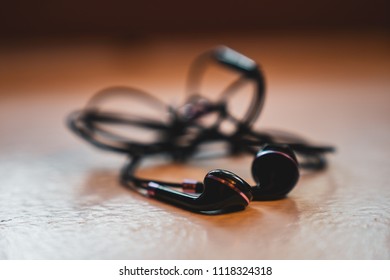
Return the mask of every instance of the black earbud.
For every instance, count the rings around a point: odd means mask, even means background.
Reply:
[[[149,196],[175,205],[195,212],[212,213],[223,213],[243,210],[253,198],[250,186],[242,179],[233,173],[225,170],[216,169],[209,172],[204,178],[203,191],[200,195],[194,195],[174,190],[163,185],[150,181],[146,189]]]
[[[284,198],[295,186],[299,178],[299,171],[297,159],[292,149],[285,145],[265,145],[256,155],[252,165],[252,176],[257,185],[251,188],[253,197],[253,200],[261,201],[268,200],[274,200]],[[203,191],[203,186],[196,182],[183,183],[183,190],[188,193],[192,192],[195,193]]]
[[[261,149],[257,154],[252,164],[252,175],[256,183],[256,186],[252,188],[254,200],[271,200],[280,199],[286,196],[295,186],[299,178],[299,171],[297,159],[293,151],[288,146],[276,145],[268,145]]]

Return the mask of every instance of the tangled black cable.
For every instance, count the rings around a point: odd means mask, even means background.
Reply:
[[[221,151],[228,155],[247,153],[255,155],[266,145],[273,147],[279,153],[290,154],[283,149],[287,148],[297,155],[300,168],[312,170],[321,170],[326,166],[325,153],[334,151],[332,147],[326,146],[315,146],[310,144],[302,138],[287,133],[265,132],[256,131],[251,127],[258,117],[264,104],[265,90],[264,77],[257,64],[251,59],[227,47],[219,47],[201,55],[195,60],[190,69],[188,83],[188,97],[185,103],[177,108],[168,106],[148,93],[133,88],[121,87],[115,87],[102,90],[92,98],[84,109],[71,113],[68,119],[68,124],[72,131],[92,144],[102,149],[126,154],[130,160],[123,170],[121,176],[121,181],[124,185],[137,190],[146,190],[149,196],[154,196],[157,190],[170,193],[168,198],[163,196],[164,200],[194,211],[209,211],[192,207],[170,198],[172,191],[167,187],[190,189],[195,192],[201,193],[205,188],[203,184],[199,182],[172,183],[138,178],[135,174],[141,160],[147,157],[157,155],[165,155],[176,161],[184,162],[198,155],[204,145],[216,142],[221,142],[225,144]],[[239,75],[221,94],[219,100],[213,102],[200,94],[199,86],[208,63],[217,63]],[[142,98],[152,107],[165,110],[168,120],[153,119],[130,114],[106,110],[102,108],[104,103],[118,94],[122,96]],[[229,111],[228,102],[234,94],[238,93],[240,88],[251,82],[255,88],[249,105],[244,115],[240,119]],[[119,125],[130,130],[137,127],[156,132],[157,136],[153,142],[137,141],[109,129]],[[204,180],[212,178],[220,182],[235,182],[231,187],[235,187],[239,177],[223,173],[231,179],[222,178],[218,172]],[[212,124],[207,125],[202,121],[211,115],[217,116]],[[224,121],[233,124],[233,130],[227,131],[222,128]],[[200,196],[183,198],[184,193],[180,192],[179,200],[188,199],[190,204]],[[258,196],[262,199],[270,199],[279,198],[286,194],[277,195]],[[241,195],[244,199],[248,195]],[[295,154],[290,157],[295,159]]]

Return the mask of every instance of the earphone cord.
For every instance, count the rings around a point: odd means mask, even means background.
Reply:
[[[333,147],[323,146],[313,146],[303,139],[294,135],[285,133],[265,132],[256,131],[251,127],[261,112],[264,102],[265,83],[263,75],[257,64],[248,58],[225,47],[200,55],[191,66],[188,78],[188,87],[189,95],[186,103],[178,109],[168,106],[148,93],[137,89],[125,87],[115,87],[102,90],[93,97],[84,109],[74,112],[68,116],[68,126],[75,133],[93,145],[101,149],[127,154],[131,160],[127,167],[126,176],[133,174],[141,158],[157,155],[165,155],[176,161],[185,161],[190,159],[202,150],[203,145],[218,142],[227,144],[227,149],[221,150],[228,154],[255,153],[265,144],[288,145],[297,154],[300,167],[309,170],[320,170],[326,167],[326,160],[323,154],[334,151]],[[219,63],[241,74],[239,78],[229,84],[222,93],[218,102],[213,102],[200,95],[198,87],[205,71],[205,67],[210,61]],[[169,116],[167,121],[158,120],[103,110],[101,105],[105,100],[117,95],[125,95],[146,101],[152,109],[159,108],[165,110],[161,113]],[[249,82],[256,85],[250,104],[245,113],[240,119],[232,115],[227,108],[227,102],[238,90]],[[155,132],[157,136],[155,141],[147,143],[135,140],[117,133],[109,129],[119,125],[126,128],[140,128]],[[206,126],[203,121],[208,116],[217,114],[217,120],[210,126]],[[226,132],[222,127],[225,122],[233,124],[233,132]],[[127,177],[143,187],[146,182],[139,181],[134,177]]]
[[[326,161],[324,154],[333,151],[333,147],[311,145],[297,136],[284,133],[268,133],[255,131],[250,127],[237,121],[234,123],[236,127],[235,132],[231,134],[224,133],[220,128],[220,124],[225,120],[231,120],[230,115],[226,112],[224,104],[215,104],[212,110],[199,113],[195,117],[187,119],[180,118],[179,112],[169,108],[171,119],[169,123],[163,123],[152,120],[136,118],[130,118],[122,114],[102,112],[97,110],[86,109],[72,113],[68,119],[68,125],[74,132],[92,144],[103,149],[123,153],[134,159],[134,163],[128,166],[127,174],[133,174],[138,161],[142,157],[163,154],[167,155],[176,161],[186,161],[199,151],[203,144],[215,142],[224,142],[228,144],[228,154],[234,154],[247,153],[256,154],[260,147],[267,144],[289,145],[297,154],[300,159],[299,163],[301,168],[312,170],[320,170],[326,167]],[[142,127],[159,132],[159,138],[154,142],[148,144],[126,140],[104,129],[101,124],[115,125],[120,124],[133,127]],[[196,121],[210,112],[219,112],[220,120],[210,127],[205,127]],[[140,180],[137,185],[144,185]]]

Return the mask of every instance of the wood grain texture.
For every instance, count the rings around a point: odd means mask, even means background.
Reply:
[[[0,259],[390,259],[390,129],[389,40],[382,34],[350,34],[279,36],[260,36],[251,34],[243,36],[226,36],[195,38],[156,38],[128,44],[77,42],[70,44],[31,45],[22,47],[4,46],[0,48],[0,225]],[[284,200],[268,202],[254,202],[244,211],[227,215],[211,216],[194,214],[163,203],[142,197],[121,187],[118,181],[118,172],[125,158],[91,148],[71,134],[64,126],[64,118],[71,110],[81,107],[96,90],[111,85],[131,85],[148,90],[165,101],[179,103],[187,68],[193,56],[221,41],[253,57],[261,63],[266,74],[268,87],[265,108],[256,126],[260,128],[277,128],[297,132],[320,143],[335,144],[338,152],[330,157],[329,169],[321,173],[302,175],[297,188]],[[145,176],[176,180],[190,176],[201,180],[207,171],[216,167],[230,169],[250,181],[250,157],[193,162],[189,166],[149,164],[140,172]]]

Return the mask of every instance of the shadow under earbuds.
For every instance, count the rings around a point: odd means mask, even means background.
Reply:
[[[249,227],[253,227],[255,222],[261,223],[265,222],[272,223],[276,225],[283,221],[290,224],[296,222],[299,217],[299,211],[293,198],[285,198],[285,199],[270,201],[252,201],[248,207],[245,210],[233,213],[217,215],[213,217],[204,219],[202,216],[198,218],[218,227],[228,229],[236,229],[237,226]],[[271,213],[273,218],[278,217],[274,221],[267,216]]]

